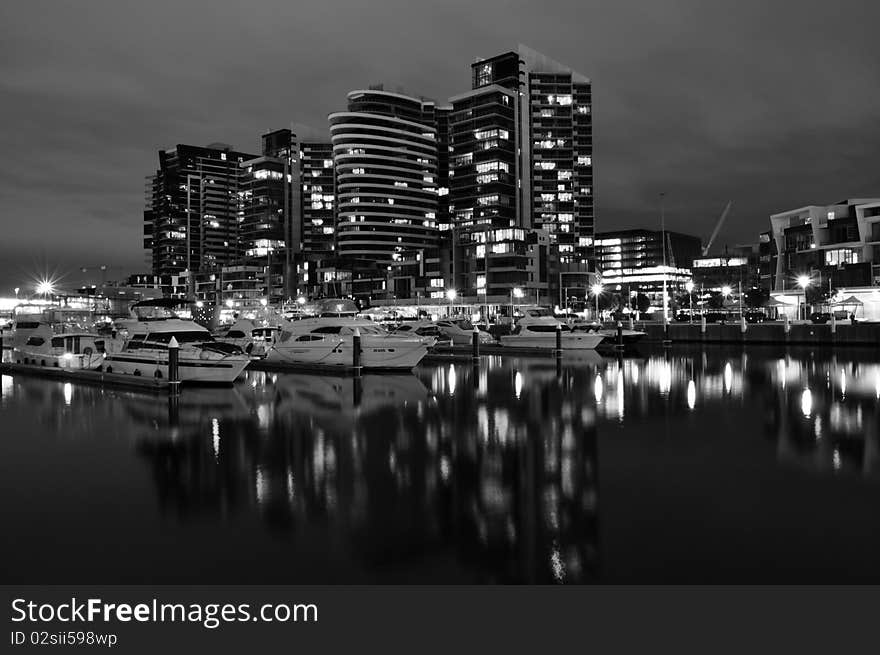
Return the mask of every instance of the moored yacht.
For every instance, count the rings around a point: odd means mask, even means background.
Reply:
[[[333,300],[326,303],[327,311],[322,312],[316,317],[282,323],[281,329],[266,357],[267,362],[297,366],[339,367],[352,366],[354,362],[354,335],[360,334],[360,364],[364,369],[379,370],[408,370],[416,366],[427,353],[427,345],[422,337],[391,334],[375,322],[355,316],[358,310],[355,304],[348,300]]]
[[[240,347],[248,355],[254,358],[262,358],[267,355],[276,335],[280,332],[280,328],[276,326],[264,325],[258,325],[255,321],[248,319],[241,319],[232,325],[224,332],[215,336],[217,342],[229,343]]]
[[[50,324],[26,318],[13,324],[13,360],[17,363],[48,367],[70,369],[93,370],[101,366],[104,360],[105,338],[98,334],[78,331],[61,333],[56,333]]]
[[[605,338],[603,345],[617,344],[620,337],[623,344],[628,346],[633,345],[646,336],[646,332],[621,327],[619,338],[618,331],[616,327],[604,328],[600,325],[596,323],[580,323],[576,322],[571,327],[574,333],[580,332],[593,333],[601,335]]]
[[[556,339],[557,331],[561,331],[561,345],[563,350],[593,350],[605,339],[604,335],[577,331],[572,331],[569,326],[559,321],[546,309],[537,307],[525,309],[523,317],[519,319],[510,335],[500,336],[500,342],[502,346],[508,347],[550,349],[556,348]]]
[[[192,321],[180,318],[174,313],[173,308],[180,305],[181,301],[170,299],[142,300],[131,307],[132,318],[117,321],[118,334],[105,357],[103,370],[109,373],[121,373],[147,377],[168,378],[168,347],[173,337],[179,343],[179,371],[180,381],[186,383],[223,383],[230,384],[241,374],[251,360],[238,345],[216,341],[207,329]]]

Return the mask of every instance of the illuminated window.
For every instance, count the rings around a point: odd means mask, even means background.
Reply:
[[[589,156],[577,156],[577,165],[582,166],[592,166],[592,158]]]
[[[477,69],[477,86],[484,86],[490,84],[492,80],[493,68],[492,63],[487,63],[485,64],[481,64]]]
[[[490,161],[476,163],[476,173],[484,173],[494,171],[498,171],[509,172],[509,167],[507,163],[494,160]]]

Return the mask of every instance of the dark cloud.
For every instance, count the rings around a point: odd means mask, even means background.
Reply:
[[[78,268],[107,262],[120,272],[145,268],[140,244],[145,177],[156,167],[156,150],[179,143],[228,142],[243,150],[257,150],[261,132],[288,125],[307,138],[325,133],[327,113],[344,107],[346,92],[378,82],[442,100],[468,87],[470,61],[526,43],[594,79],[595,153],[599,229],[658,224],[658,194],[665,191],[668,226],[705,237],[729,198],[735,205],[718,243],[745,242],[767,227],[769,213],[798,206],[880,194],[876,160],[880,138],[880,66],[875,36],[880,7],[874,2],[643,0],[530,2],[506,1],[423,3],[402,0],[298,2],[266,0],[245,3],[96,0],[68,3],[31,0],[0,7],[3,37],[0,41],[0,145],[6,155],[0,163],[0,277],[18,284],[21,276],[56,267],[79,277]]]

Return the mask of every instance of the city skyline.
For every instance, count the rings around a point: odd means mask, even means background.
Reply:
[[[327,115],[342,108],[347,92],[376,83],[442,101],[463,88],[463,69],[474,60],[526,44],[588,75],[594,84],[598,231],[657,226],[659,192],[666,192],[667,228],[706,238],[725,203],[732,197],[735,209],[715,246],[754,240],[772,213],[846,197],[875,196],[877,180],[869,165],[879,139],[871,129],[880,96],[875,84],[879,64],[858,48],[860,30],[867,44],[875,8],[856,1],[832,8],[805,2],[797,15],[747,2],[725,12],[693,2],[668,2],[656,7],[562,3],[567,9],[544,16],[521,2],[467,8],[469,21],[457,20],[464,7],[451,3],[429,11],[407,5],[369,14],[345,2],[334,10],[271,5],[243,13],[236,6],[216,7],[210,18],[190,7],[175,8],[175,21],[155,21],[153,8],[94,3],[74,8],[51,5],[48,13],[38,3],[3,11],[9,33],[0,70],[7,153],[0,189],[7,202],[0,276],[20,285],[44,270],[70,273],[70,279],[100,279],[100,264],[109,280],[146,269],[141,246],[142,181],[154,164],[156,151],[176,143],[227,142],[245,152],[259,151],[259,133],[291,126],[302,140],[326,136]],[[822,51],[812,52],[798,45],[823,37]],[[361,22],[372,36],[364,40],[353,26]],[[161,33],[165,47],[160,53],[153,42]],[[177,63],[186,54],[191,66]],[[200,47],[188,48],[190,36]]]

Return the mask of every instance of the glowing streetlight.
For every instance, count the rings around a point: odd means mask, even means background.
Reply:
[[[200,300],[195,303],[196,308],[200,309],[204,307],[204,305],[203,301]]]
[[[296,302],[301,306],[305,304],[306,302],[306,298],[303,296],[299,296]]]
[[[806,302],[807,304],[806,291],[807,287],[809,287],[811,282],[810,276],[806,275],[799,275],[797,278],[797,285],[803,290],[804,296],[804,319],[806,319]]]
[[[603,285],[600,283],[596,283],[591,286],[590,290],[595,299],[595,308],[597,320],[599,316],[599,298],[603,291]]]
[[[446,290],[446,297],[449,301],[450,305],[449,306],[449,316],[453,315],[452,314],[452,306],[454,302],[457,297],[457,291],[453,288],[451,288]]]
[[[260,303],[263,307],[266,307],[268,304],[268,300],[265,298],[261,298]]]
[[[693,323],[693,298],[692,294],[694,289],[694,284],[692,280],[688,280],[685,284],[685,288],[689,296],[690,323]]]
[[[234,303],[233,304],[233,300],[230,298],[225,301],[226,308],[232,308]]]
[[[724,285],[721,289],[721,294],[725,297],[729,296],[732,292],[732,288],[728,285]]]
[[[49,295],[55,292],[54,286],[52,282],[48,280],[43,280],[38,283],[36,288],[36,292],[41,295]]]
[[[14,290],[15,296],[16,296],[16,300],[18,300],[18,297],[20,292],[20,288],[18,287],[17,286]]]

